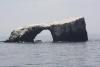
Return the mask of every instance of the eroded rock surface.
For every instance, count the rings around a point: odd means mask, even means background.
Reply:
[[[12,31],[10,36],[8,40],[4,41],[7,42],[34,42],[34,39],[36,36],[37,35],[43,30],[47,29],[50,30],[51,34],[52,34],[53,40],[54,42],[63,41],[73,41],[71,42],[77,41],[81,42],[82,41],[87,41],[88,39],[86,28],[86,24],[84,18],[82,17],[70,17],[68,18],[67,18],[61,21],[56,21],[52,23],[46,24],[41,24],[33,25],[25,27]]]

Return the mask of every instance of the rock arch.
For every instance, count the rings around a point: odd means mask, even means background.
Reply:
[[[66,19],[62,21],[60,21],[54,22],[50,24],[41,24],[33,25],[25,27],[12,31],[10,36],[8,40],[4,41],[7,42],[35,42],[33,40],[37,34],[38,34],[43,30],[47,30],[45,29],[50,30],[51,34],[52,34],[53,40],[54,42],[63,41],[79,41],[79,42],[83,41],[87,41],[88,39],[86,28],[86,24],[84,18],[82,17],[71,17]]]

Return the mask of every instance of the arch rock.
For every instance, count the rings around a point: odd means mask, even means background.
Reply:
[[[35,36],[41,32],[41,31],[46,29],[50,30],[51,34],[52,34],[53,40],[54,42],[63,41],[69,41],[73,42],[78,41],[78,42],[87,41],[88,39],[88,37],[86,29],[86,25],[84,17],[69,17],[61,21],[56,21],[51,23],[45,24],[36,24],[29,26],[28,26],[18,29],[12,31],[10,37],[4,42],[34,42],[34,40]]]

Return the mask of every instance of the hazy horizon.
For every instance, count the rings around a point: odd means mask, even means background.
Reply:
[[[14,29],[18,28],[19,27],[31,24],[45,22],[53,21],[57,20],[61,20],[67,17],[72,16],[81,16],[85,17],[85,22],[86,20],[88,34],[100,34],[100,31],[98,31],[100,28],[100,22],[99,24],[100,20],[99,17],[100,17],[99,13],[100,11],[99,6],[100,6],[99,2],[100,2],[99,0],[0,0],[0,34],[9,33]]]

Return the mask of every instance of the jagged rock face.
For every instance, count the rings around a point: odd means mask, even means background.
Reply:
[[[76,21],[71,23],[71,40],[74,41],[84,41],[88,40],[87,31],[86,30],[86,26],[84,18],[79,19],[81,20],[76,20]]]
[[[84,18],[79,18],[81,19],[78,19],[69,23],[67,23],[60,25],[52,25],[51,27],[51,31],[54,41],[73,41],[71,42],[80,41],[87,41],[88,39],[86,28],[86,26]]]
[[[39,24],[41,25],[36,25],[27,27],[12,31],[10,36],[8,40],[5,41],[8,42],[34,42],[34,39],[38,33],[39,34],[42,30],[46,29],[50,30],[51,34],[52,34],[53,40],[54,42],[61,41],[70,41],[74,42],[75,41],[80,41],[78,42],[83,41],[87,41],[88,39],[86,28],[86,26],[85,21],[83,17],[80,17],[76,18],[72,19],[74,18],[70,18],[70,21],[68,17],[68,19],[63,21],[62,23],[62,20],[59,24],[59,21],[55,23],[55,22],[51,24],[45,25],[43,25]]]

